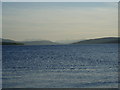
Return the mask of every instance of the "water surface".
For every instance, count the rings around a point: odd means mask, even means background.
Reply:
[[[2,76],[3,84],[3,88],[117,88],[118,86],[118,45],[116,44],[98,44],[96,45],[49,45],[29,46],[3,46],[3,58],[2,62],[3,68],[3,78]]]

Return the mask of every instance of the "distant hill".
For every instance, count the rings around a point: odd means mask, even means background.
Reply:
[[[17,42],[13,40],[0,38],[0,42]]]
[[[34,41],[24,41],[20,42],[8,39],[4,39],[0,38],[0,45],[62,45],[59,43],[53,42],[48,40]],[[109,44],[120,43],[120,37],[106,37],[104,38],[98,38],[94,39],[84,40],[73,43],[71,44]]]
[[[62,40],[58,41],[55,42],[59,43],[64,44],[69,44],[74,43],[79,41],[81,40]]]
[[[43,40],[39,41],[25,41],[21,43],[24,43],[24,45],[58,45],[59,43],[54,42],[46,40]]]
[[[120,37],[104,37],[106,38],[101,38],[93,39],[85,40],[73,43],[74,44],[107,44],[120,43]]]
[[[8,39],[4,39],[0,38],[0,45],[25,45],[23,43],[12,40]]]
[[[36,41],[22,41],[20,42],[8,39],[4,39],[0,38],[0,45],[58,45],[59,43],[54,42],[46,40]]]

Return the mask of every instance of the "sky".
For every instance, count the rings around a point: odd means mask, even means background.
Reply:
[[[48,40],[52,41],[69,40],[80,40],[93,38],[106,37],[114,37],[118,36],[118,6],[117,2],[58,2],[30,2],[5,2],[3,3],[2,4],[2,37],[5,38],[14,40],[18,41],[31,40]]]

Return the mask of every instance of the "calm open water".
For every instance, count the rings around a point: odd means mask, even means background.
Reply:
[[[118,45],[116,44],[97,44],[95,45],[49,45],[29,46],[3,46],[2,59],[2,81],[3,88],[117,88],[118,86]]]

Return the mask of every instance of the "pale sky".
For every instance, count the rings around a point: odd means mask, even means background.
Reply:
[[[4,2],[3,5],[2,10],[3,8],[2,17],[3,22],[2,25],[3,28],[2,31],[3,38],[12,39],[17,41],[30,40],[49,40],[53,41],[66,40],[78,40],[91,38],[106,37],[113,37],[118,36],[118,3],[112,2],[100,3],[99,1],[98,3],[92,2],[66,2],[61,3],[45,2],[46,3],[40,2],[35,3],[31,2],[8,2]]]

